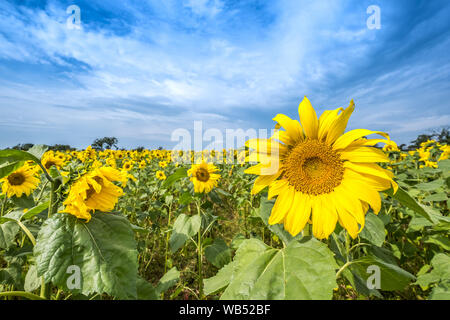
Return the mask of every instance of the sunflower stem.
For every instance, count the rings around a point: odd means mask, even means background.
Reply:
[[[3,216],[6,205],[7,199],[7,195],[5,192],[4,196],[4,200],[3,198],[2,205],[0,215],[1,218]]]
[[[55,193],[55,187],[56,185],[54,181],[52,181],[51,184],[51,189],[49,202],[48,213],[48,218],[50,218],[54,212]]]
[[[23,291],[11,291],[7,292],[0,292],[0,297],[12,297],[14,296],[19,297],[23,297],[32,300],[45,300],[45,299],[39,296],[32,293],[27,292]]]
[[[350,265],[353,264],[353,261],[347,261],[338,271],[336,274],[336,279],[338,279],[341,274],[345,269],[346,268]]]
[[[202,300],[204,296],[203,295],[203,280],[202,259],[203,254],[202,241],[202,237],[201,226],[199,232],[198,230],[197,241],[198,262],[198,277],[199,295],[199,299]],[[198,214],[201,218],[202,211],[201,213],[201,207],[199,202],[197,200],[197,208]]]

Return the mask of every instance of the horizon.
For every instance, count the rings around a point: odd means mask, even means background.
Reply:
[[[357,105],[346,130],[364,128],[387,132],[398,145],[408,144],[418,136],[450,125],[450,2],[446,1],[323,1],[281,1],[274,3],[215,0],[143,1],[15,1],[8,0],[0,3],[0,106],[3,116],[0,120],[0,148],[12,147],[20,143],[47,144],[66,144],[80,149],[85,148],[97,138],[112,136],[119,138],[120,147],[131,149],[139,147],[172,149],[178,142],[171,140],[171,134],[180,128],[194,134],[194,121],[202,121],[204,130],[217,130],[225,134],[225,130],[272,129],[275,124],[271,119],[280,112],[298,120],[297,108],[303,97],[307,95],[319,116],[324,110],[347,106],[352,98]],[[370,8],[373,4],[380,9],[380,28],[369,28]]]

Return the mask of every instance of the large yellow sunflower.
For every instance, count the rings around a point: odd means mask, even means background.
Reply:
[[[91,220],[91,212],[95,210],[99,210],[103,212],[109,212],[113,210],[117,202],[119,197],[124,193],[121,187],[114,185],[113,181],[123,182],[122,184],[126,183],[126,176],[116,169],[109,167],[100,167],[102,168],[97,168],[83,176],[72,185],[68,197],[64,202],[65,208],[62,212],[66,212],[82,219]]]
[[[201,163],[192,165],[191,169],[188,170],[188,175],[192,177],[189,179],[193,182],[194,186],[194,191],[198,193],[209,193],[218,183],[218,179],[220,178],[220,174],[217,174],[218,168],[211,163],[207,163],[203,162]]]
[[[31,165],[27,163],[20,168],[15,171],[9,175],[1,179],[0,180],[2,184],[2,192],[8,196],[6,197],[11,197],[15,195],[16,197],[20,197],[25,193],[28,197],[32,191],[36,189],[40,182],[40,178],[36,177],[37,173],[40,169],[39,167]]]
[[[285,131],[279,130],[269,139],[252,139],[247,142],[247,146],[255,151],[250,154],[249,160],[261,162],[246,170],[246,173],[259,175],[254,184],[252,193],[256,194],[268,186],[268,198],[277,197],[269,219],[269,224],[283,223],[286,230],[295,237],[302,230],[308,222],[312,224],[312,230],[315,237],[320,239],[327,238],[334,230],[338,221],[354,239],[363,228],[365,223],[365,215],[369,207],[377,214],[382,206],[379,192],[393,187],[395,192],[399,186],[392,180],[393,174],[377,165],[376,162],[389,162],[387,156],[380,150],[372,146],[380,142],[396,146],[386,133],[364,129],[357,129],[344,133],[349,118],[354,109],[353,99],[347,109],[326,110],[319,119],[309,100],[305,97],[298,110],[301,123],[279,113],[274,119]],[[365,139],[365,135],[378,134],[387,139]]]

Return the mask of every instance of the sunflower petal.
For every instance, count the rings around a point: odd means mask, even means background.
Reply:
[[[303,127],[306,137],[313,138],[317,138],[318,134],[318,119],[315,111],[307,97],[305,96],[303,100],[300,104],[298,110],[299,115],[302,127]]]

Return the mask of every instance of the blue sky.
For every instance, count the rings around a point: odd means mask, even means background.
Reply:
[[[177,127],[192,130],[194,120],[202,120],[204,128],[230,129],[273,128],[272,118],[279,112],[297,118],[297,107],[305,94],[320,114],[324,110],[348,105],[353,98],[357,106],[347,129],[364,128],[387,131],[398,143],[407,143],[421,133],[450,124],[450,2],[446,0],[420,1],[403,0],[287,1],[163,0],[15,1],[1,0],[0,7],[0,148],[22,143],[69,144],[76,147],[86,147],[97,137],[116,136],[123,147],[172,147],[171,134]],[[74,3],[81,9],[81,29],[68,29],[66,8]],[[381,10],[381,29],[368,29],[366,8],[376,4]]]

